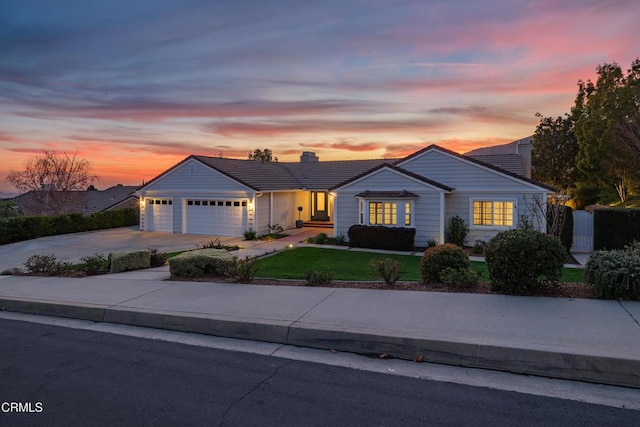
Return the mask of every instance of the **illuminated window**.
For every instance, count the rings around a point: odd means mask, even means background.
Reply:
[[[382,224],[382,202],[369,202],[369,224],[374,225],[378,224]]]
[[[514,203],[510,201],[473,201],[473,225],[478,226],[502,226],[509,227],[513,226],[513,213]]]
[[[397,225],[397,204],[394,202],[369,202],[369,225]]]

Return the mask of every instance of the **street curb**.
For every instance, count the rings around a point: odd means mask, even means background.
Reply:
[[[185,315],[174,312],[121,307],[111,307],[105,311],[104,322],[115,323],[194,333],[217,336],[280,343],[285,343],[290,322],[270,320],[250,321],[240,318],[206,315],[200,315],[193,313]]]
[[[424,361],[459,366],[478,368],[636,388],[640,388],[640,359],[629,359],[528,348],[519,348],[404,336],[399,333],[378,333],[367,330],[328,328],[302,322],[281,321],[266,319],[253,319],[185,313],[88,304],[67,304],[25,299],[5,299],[0,299],[0,310],[130,325],[225,337],[269,342],[297,346],[365,354],[386,355],[390,357],[409,360],[420,358]]]
[[[39,315],[53,316],[78,319],[99,322],[103,321],[105,311],[108,306],[92,304],[71,303],[67,304],[63,303],[38,300],[24,299],[17,298],[13,299],[0,298],[0,311],[8,311]]]
[[[349,352],[379,355],[383,354],[400,359],[413,360],[419,358],[426,362],[485,369],[540,376],[621,386],[636,388],[640,388],[640,359],[629,359],[536,349],[479,344],[395,335],[385,335],[363,331],[345,330],[341,331],[324,329],[297,323],[291,326],[287,344],[299,346],[330,349]]]

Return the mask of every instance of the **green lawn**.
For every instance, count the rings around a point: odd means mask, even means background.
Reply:
[[[410,281],[420,281],[420,263],[421,257],[408,255],[389,255],[377,253],[308,247],[302,247],[282,251],[272,256],[262,258],[257,261],[258,270],[257,277],[264,277],[294,279],[302,279],[307,271],[324,271],[331,270],[335,273],[334,280],[379,280],[369,276],[369,263],[372,258],[389,257],[399,260],[402,265],[401,274],[401,280]],[[582,282],[583,269],[563,268],[562,282]],[[471,261],[471,267],[482,275],[480,280],[488,280],[488,274],[485,262]]]

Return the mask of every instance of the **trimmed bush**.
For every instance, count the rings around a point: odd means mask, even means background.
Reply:
[[[255,258],[239,259],[237,257],[233,257],[233,260],[229,264],[227,268],[226,275],[232,279],[234,283],[251,283],[256,274],[258,270]]]
[[[502,293],[520,295],[532,295],[544,287],[557,286],[560,280],[563,266],[567,259],[567,252],[559,239],[532,229],[515,229],[499,233],[489,241],[485,251],[485,259],[492,284],[490,289]]]
[[[391,250],[411,251],[414,247],[416,228],[353,225],[348,229],[349,247],[355,247]]]
[[[170,270],[171,276],[180,277],[199,277],[209,275],[226,275],[230,266],[235,258],[223,249],[200,249],[192,251],[185,252],[169,259]]]
[[[596,209],[593,216],[594,224],[594,250],[606,250],[621,249],[635,241],[640,241],[640,209],[631,209],[617,208],[615,209]]]
[[[82,257],[81,260],[80,269],[85,272],[89,275],[94,275],[106,271],[106,269],[108,264],[107,259],[102,253],[95,253],[94,255]]]
[[[448,236],[449,242],[454,244],[460,247],[464,247],[464,242],[469,230],[464,219],[458,216],[453,216],[449,221],[448,230]]]
[[[117,273],[126,271],[150,268],[150,262],[151,254],[149,250],[142,250],[138,251],[109,253],[108,258],[108,269],[110,273]]]
[[[640,300],[640,242],[635,242],[623,250],[599,251],[593,252],[586,265],[585,272],[585,280],[594,287],[594,293],[597,298],[606,299],[621,299]]]
[[[304,274],[304,278],[306,281],[306,285],[311,286],[318,285],[327,284],[331,283],[335,274],[331,269],[327,271],[308,271]]]
[[[401,263],[396,259],[386,257],[384,258],[378,258],[371,260],[369,265],[371,270],[370,275],[374,277],[378,276],[382,278],[387,286],[391,286],[401,277]]]
[[[480,274],[469,268],[463,270],[451,268],[447,268],[440,272],[440,281],[448,287],[457,288],[469,287],[477,284],[479,280]]]
[[[449,243],[447,244],[439,245],[426,249],[421,260],[421,279],[423,283],[441,283],[441,273],[446,269],[452,269],[462,271],[470,268],[470,261],[462,249],[458,246],[454,244]]]

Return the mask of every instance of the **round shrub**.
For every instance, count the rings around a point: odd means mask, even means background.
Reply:
[[[567,261],[566,250],[559,239],[532,229],[515,229],[499,233],[489,242],[485,250],[485,258],[491,282],[491,290],[502,293],[520,295],[531,295],[546,287],[557,286],[561,277],[563,264]]]
[[[441,282],[440,273],[446,269],[465,270],[471,266],[468,258],[462,249],[454,244],[445,244],[439,245],[429,248],[425,251],[421,261],[421,278],[423,283],[436,283]]]

